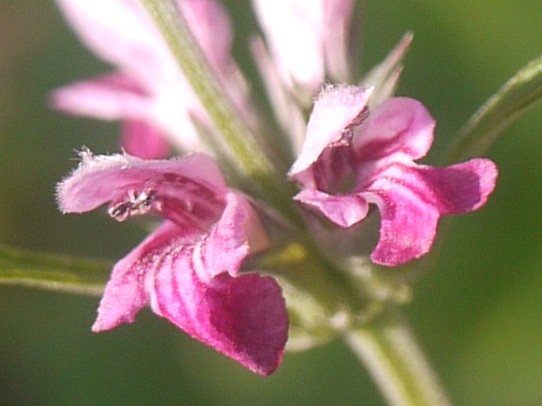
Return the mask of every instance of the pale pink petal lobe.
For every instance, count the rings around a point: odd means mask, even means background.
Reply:
[[[347,131],[361,124],[366,115],[366,104],[370,96],[372,89],[350,86],[337,86],[326,88],[322,91],[315,102],[308,125],[306,138],[301,152],[288,174],[302,182],[300,173],[306,170],[315,163],[326,148],[340,142],[345,137],[351,136]]]
[[[331,221],[341,227],[349,227],[359,222],[365,218],[368,212],[368,203],[364,198],[354,195],[332,195],[321,192],[315,189],[304,189],[293,198],[305,205],[320,212]]]
[[[164,139],[162,135],[157,129],[145,122],[140,120],[125,120],[122,125],[122,130],[121,145],[128,154],[145,159],[157,159],[166,158],[169,154],[171,148],[169,143]]]
[[[77,82],[54,91],[51,96],[51,102],[54,108],[72,115],[80,115],[108,120],[129,119],[140,118],[146,116],[151,108],[149,100],[133,80],[127,76],[119,73],[105,74],[94,79]]]
[[[369,113],[368,117],[361,125],[357,134],[353,139],[353,147],[356,151],[359,160],[366,160],[387,159],[394,154],[399,154],[410,159],[418,159],[426,155],[433,142],[433,133],[436,122],[423,105],[419,102],[413,99],[401,97],[389,98],[375,109]]]
[[[227,190],[224,180],[215,162],[209,157],[203,154],[193,154],[179,159],[163,160],[142,160],[126,154],[119,154],[108,156],[93,156],[88,150],[81,153],[82,160],[77,170],[58,185],[57,194],[60,208],[64,212],[82,213],[96,208],[109,201],[126,200],[127,193],[132,195],[134,201],[147,187],[159,191],[161,195],[170,196],[177,191],[180,196],[186,197],[186,209],[190,209],[194,206],[194,202],[200,202],[202,207],[208,206],[209,200],[204,197],[190,191],[192,187],[198,190],[206,189],[217,196],[225,194]],[[182,178],[186,180],[185,188],[180,187]]]

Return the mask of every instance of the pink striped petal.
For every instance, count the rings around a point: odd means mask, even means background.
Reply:
[[[420,257],[429,251],[435,238],[438,219],[444,214],[461,214],[476,210],[485,204],[489,195],[495,187],[497,172],[496,166],[490,161],[485,159],[475,159],[470,161],[447,167],[413,166],[393,165],[376,176],[373,183],[359,194],[378,206],[381,214],[380,239],[370,258],[376,263],[395,266]]]
[[[118,262],[113,269],[110,279],[107,284],[98,310],[98,316],[92,327],[92,332],[100,332],[112,329],[123,323],[134,323],[135,316],[141,309],[149,303],[149,297],[144,284],[148,274],[152,274],[163,259],[161,255],[150,255],[149,253],[166,252],[172,241],[179,237],[179,228],[171,223],[166,221],[160,228],[156,230],[129,254]]]
[[[198,247],[197,243],[193,248],[189,246],[164,255],[159,267],[152,274],[152,283],[147,281],[153,311],[169,320],[195,338],[239,362],[254,372],[264,375],[272,373],[278,366],[281,360],[287,336],[288,319],[280,287],[272,278],[249,274],[233,277],[223,274],[210,278],[197,272],[194,257]]]
[[[133,323],[136,313],[149,302],[155,313],[167,319],[193,337],[237,361],[254,372],[264,375],[272,373],[279,366],[284,350],[288,328],[288,319],[280,287],[272,278],[249,274],[232,277],[226,274],[219,274],[218,270],[203,273],[199,268],[202,263],[201,246],[206,237],[195,234],[185,234],[185,230],[170,222],[166,222],[125,258],[118,262],[106,287],[93,328],[94,333],[116,328],[120,323]]]

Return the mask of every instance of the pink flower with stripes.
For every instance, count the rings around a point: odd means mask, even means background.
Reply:
[[[215,161],[202,153],[171,160],[143,160],[127,155],[95,156],[84,150],[80,167],[58,186],[59,205],[63,212],[83,213],[109,202],[108,214],[116,220],[123,221],[133,216],[152,214],[165,218],[163,223],[129,254],[115,265],[98,310],[98,316],[92,328],[94,332],[109,330],[123,323],[131,323],[139,310],[147,305],[157,314],[167,319],[196,339],[229,356],[254,372],[264,375],[272,373],[280,363],[287,337],[288,318],[280,287],[273,278],[261,276],[255,273],[240,273],[240,267],[248,256],[265,248],[268,242],[265,232],[249,200],[240,192],[228,189]]]
[[[303,189],[294,198],[304,206],[317,211],[339,227],[347,228],[362,221],[368,215],[370,203],[376,205],[381,215],[380,238],[371,256],[372,262],[392,266],[400,265],[426,254],[434,241],[438,220],[442,215],[466,213],[482,207],[495,186],[497,175],[497,167],[488,159],[476,159],[446,167],[434,167],[413,162],[425,156],[432,144],[435,121],[424,106],[416,100],[402,97],[389,98],[372,110],[366,105],[373,89],[343,85],[324,88],[316,101],[309,120],[306,138],[301,153],[290,170],[289,176],[299,182]]]

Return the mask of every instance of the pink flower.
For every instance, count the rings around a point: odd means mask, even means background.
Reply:
[[[354,6],[354,0],[279,0],[275,1],[253,0],[254,6],[272,55],[285,84],[294,90],[300,86],[303,93],[307,93],[311,97],[317,92],[327,78],[337,81],[346,81],[350,73],[348,64],[349,56],[349,43],[350,21]]]
[[[378,207],[381,218],[380,239],[370,258],[376,263],[393,266],[402,264],[426,254],[433,243],[439,218],[443,215],[464,213],[481,208],[494,188],[497,176],[496,166],[488,159],[477,159],[447,167],[434,167],[417,164],[413,161],[424,157],[432,144],[435,121],[422,104],[412,99],[399,97],[387,99],[371,112],[366,105],[372,90],[353,86],[339,86],[325,88],[316,101],[309,121],[306,139],[301,153],[288,174],[300,183],[303,189],[295,197],[299,202],[319,212],[340,227],[349,227],[366,218],[371,203]]]
[[[71,114],[89,116],[107,120],[121,120],[138,124],[124,126],[123,145],[129,153],[147,158],[157,158],[166,156],[170,144],[183,151],[201,150],[202,146],[193,119],[210,126],[207,116],[199,101],[192,91],[165,42],[144,9],[137,0],[56,0],[65,17],[85,45],[91,49],[96,55],[116,68],[114,73],[76,83],[56,91],[51,98],[55,107]],[[243,114],[249,115],[246,89],[237,67],[230,56],[232,33],[228,18],[221,5],[213,0],[176,0],[210,64],[229,95]],[[156,137],[157,133],[166,138]]]
[[[108,212],[113,218],[122,221],[132,216],[153,213],[165,218],[164,222],[129,254],[115,265],[100,305],[97,319],[91,329],[96,332],[112,329],[123,323],[132,323],[138,310],[149,304],[155,313],[165,318],[198,340],[229,356],[254,372],[265,375],[272,373],[280,363],[287,337],[288,319],[280,287],[273,278],[239,272],[240,267],[247,256],[264,248],[268,242],[265,232],[248,200],[240,193],[228,189],[218,168],[212,159],[200,153],[173,160],[142,160],[128,155],[94,156],[85,150],[79,168],[58,186],[58,200],[62,211],[80,213],[91,210],[110,201]]]

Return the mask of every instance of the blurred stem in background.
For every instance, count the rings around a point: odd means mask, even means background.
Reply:
[[[437,378],[420,349],[404,318],[397,309],[388,309],[375,320],[349,332],[345,333],[345,340],[351,349],[367,367],[384,397],[390,405],[415,406],[442,406],[451,405],[440,385]]]

